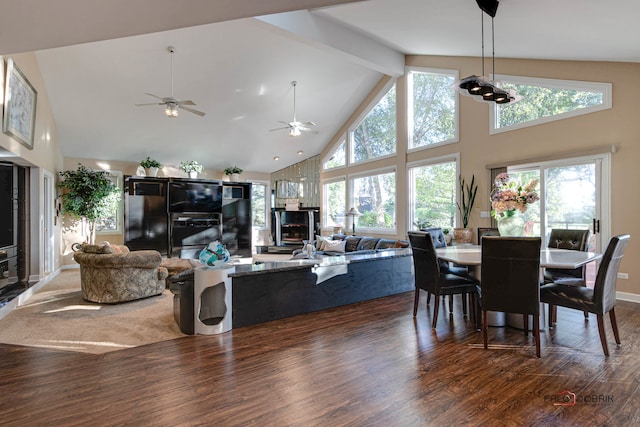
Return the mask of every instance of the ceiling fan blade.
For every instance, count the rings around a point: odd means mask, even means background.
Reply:
[[[281,123],[286,125],[290,128],[291,127],[293,127],[293,123],[282,121],[278,121],[276,122]]]
[[[206,113],[200,111],[187,107],[185,107],[180,104],[178,104],[178,108],[180,108],[192,113],[198,115],[202,117],[205,116]]]
[[[300,126],[297,128],[301,131],[313,134],[318,134],[318,131],[310,129],[310,128],[302,126]]]
[[[145,94],[161,100],[165,100],[161,97],[150,93],[145,93]]]
[[[191,100],[185,100],[181,101],[178,101],[177,104],[180,105],[186,105],[195,106],[196,104]]]
[[[317,124],[312,121],[308,121],[308,122],[301,123],[302,126],[307,126],[305,127],[314,126]]]
[[[283,130],[291,128],[288,125],[287,127],[283,127],[271,129],[269,129],[270,133],[272,131]]]
[[[133,104],[136,106],[142,106],[159,105],[166,105],[163,103],[144,103],[142,104]]]

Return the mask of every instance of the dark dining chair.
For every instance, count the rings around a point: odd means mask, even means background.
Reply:
[[[488,227],[478,227],[477,229],[477,233],[478,245],[481,245],[482,237],[485,236],[500,236],[500,234],[498,228]]]
[[[447,247],[444,231],[439,227],[433,227],[431,228],[426,228],[420,231],[429,233],[432,239],[435,248]],[[447,261],[439,259],[438,261],[440,265],[441,270],[448,273],[455,274],[460,276],[467,277],[469,273],[467,267],[463,266],[454,266]]]
[[[483,316],[483,323],[482,327],[484,348],[488,348],[488,335],[487,312],[492,311],[523,314],[524,335],[528,337],[528,316],[533,315],[533,330],[536,346],[536,356],[540,358],[540,329],[539,325],[540,303],[539,293],[540,289],[539,276],[541,239],[537,237],[509,237],[485,236],[482,240],[482,253],[481,257],[482,275],[480,282],[480,304]]]
[[[581,251],[587,251],[590,232],[588,229],[552,229],[549,237],[548,248],[554,248]],[[547,268],[544,272],[544,283],[560,283],[566,285],[586,287],[586,265],[573,269],[561,269]],[[556,322],[556,309],[550,310],[549,325],[551,328]],[[584,312],[585,319],[588,319],[588,311]]]
[[[587,229],[582,230],[568,229],[552,229],[549,236],[548,248],[554,248],[581,251],[586,251],[588,243],[590,231]],[[576,269],[569,270],[567,269],[557,269],[549,268],[544,271],[544,279],[546,283],[554,282],[577,286],[586,286],[585,275],[585,265]]]
[[[441,272],[444,272],[472,279],[469,269],[465,266],[453,265],[449,262],[438,258],[438,264],[439,262]],[[435,248],[447,247],[445,235],[441,227],[431,227],[422,229],[421,231],[430,233]],[[453,303],[453,299],[450,297],[449,303],[450,311],[452,311]],[[463,302],[463,309],[465,315],[466,313],[466,298]],[[429,292],[427,295],[427,304],[429,304],[431,295]]]
[[[619,266],[630,236],[625,234],[617,236],[611,238],[600,264],[593,289],[580,286],[576,286],[560,283],[554,283],[545,285],[540,288],[540,301],[549,304],[549,316],[551,317],[552,307],[559,306],[580,310],[596,314],[600,339],[605,356],[609,356],[609,352],[604,327],[604,314],[609,313],[610,319],[616,344],[621,345],[615,314],[616,294],[616,280]]]
[[[420,289],[434,295],[434,309],[432,319],[432,328],[436,327],[439,309],[440,296],[462,294],[464,308],[467,294],[471,294],[471,317],[476,320],[475,310],[476,303],[477,281],[449,273],[441,270],[432,238],[428,232],[409,231],[408,235],[412,248],[415,278],[415,290],[413,316],[417,315]],[[449,310],[452,315],[452,309],[450,305]]]

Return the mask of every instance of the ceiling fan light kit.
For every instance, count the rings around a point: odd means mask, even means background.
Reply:
[[[514,103],[521,100],[522,96],[517,94],[515,90],[511,89],[503,89],[496,86],[496,82],[484,76],[484,17],[483,13],[487,13],[491,17],[492,27],[492,71],[495,77],[494,25],[493,24],[495,15],[499,4],[499,0],[476,0],[477,3],[481,10],[482,53],[482,76],[471,75],[454,83],[454,89],[463,95],[475,97],[474,99],[481,102],[485,101],[500,104]]]
[[[293,87],[294,96],[293,103],[293,119],[291,122],[279,121],[278,122],[286,125],[287,126],[268,130],[273,131],[288,129],[289,131],[289,136],[293,137],[300,136],[302,132],[310,132],[315,134],[318,133],[310,128],[316,124],[311,121],[305,122],[301,122],[297,121],[296,114],[296,90],[297,82],[292,80],[291,84]]]
[[[190,100],[180,100],[174,97],[173,92],[173,84],[174,80],[173,73],[173,55],[176,49],[170,45],[167,49],[171,56],[171,95],[168,97],[162,97],[149,93],[144,93],[160,100],[163,102],[155,103],[135,104],[135,106],[142,106],[157,105],[164,106],[164,113],[166,117],[174,118],[179,116],[178,108],[192,113],[201,117],[205,116],[205,113],[195,109],[185,106],[195,106],[196,104]]]
[[[164,110],[166,116],[171,117],[177,117],[178,115],[177,104],[170,102],[166,104],[165,112]]]

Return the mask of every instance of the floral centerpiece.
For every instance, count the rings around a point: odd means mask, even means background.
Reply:
[[[197,174],[202,172],[203,168],[203,166],[196,161],[192,160],[188,161],[184,161],[180,163],[180,169],[186,173],[188,174],[192,172],[196,173]]]
[[[511,181],[510,177],[508,173],[502,173],[497,175],[494,184],[494,188],[490,196],[491,206],[491,216],[496,219],[501,235],[522,235],[522,230],[524,227],[524,221],[517,214],[526,212],[529,205],[539,200],[539,195],[536,189],[538,183],[537,179],[532,180],[527,184],[523,186],[520,182]]]

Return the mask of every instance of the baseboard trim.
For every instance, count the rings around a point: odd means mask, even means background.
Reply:
[[[42,288],[47,284],[55,277],[60,273],[60,268],[43,279],[39,281],[31,286],[29,288],[0,308],[0,319],[4,318],[7,315],[16,308],[24,304],[34,293]]]
[[[629,302],[640,303],[640,294],[636,294],[623,292],[616,292],[616,299]]]

